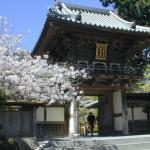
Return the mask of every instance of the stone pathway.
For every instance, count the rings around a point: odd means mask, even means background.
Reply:
[[[43,141],[39,141],[39,146],[35,149],[38,150],[150,150],[150,135],[137,135],[135,136],[125,136],[99,137],[82,137],[71,139],[67,138],[69,137],[64,138],[50,139],[52,140]]]

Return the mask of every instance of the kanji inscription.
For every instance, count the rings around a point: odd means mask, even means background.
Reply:
[[[107,44],[101,44],[97,43],[96,46],[96,59],[105,60],[106,60],[107,50]]]

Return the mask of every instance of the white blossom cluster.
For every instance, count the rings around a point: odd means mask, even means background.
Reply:
[[[67,66],[67,64],[47,64],[47,56],[44,56],[45,58],[38,56],[36,58],[32,58],[29,53],[23,51],[19,48],[18,44],[20,40],[21,36],[20,35],[6,34],[5,32],[0,34],[0,82],[3,87],[7,89],[12,93],[14,97],[18,99],[33,100],[47,101],[49,104],[57,101],[61,102],[70,101],[74,99],[79,100],[80,98],[79,93],[78,85],[82,78],[86,78],[87,74],[84,70],[77,70],[72,66]],[[82,91],[80,91],[80,94],[82,94]]]

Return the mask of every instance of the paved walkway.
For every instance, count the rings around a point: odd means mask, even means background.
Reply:
[[[92,136],[71,138],[67,137],[61,138],[56,138],[50,139],[46,141],[40,141],[39,143],[39,147],[35,150],[55,150],[53,149],[60,150],[150,150],[150,135],[131,135],[127,136],[111,136],[103,137],[105,136],[99,137],[95,136],[91,137]]]
[[[91,140],[89,141],[94,140],[105,140],[120,139],[129,139],[140,138],[149,137],[150,139],[150,134],[146,134],[148,135],[132,135],[118,136],[95,136],[97,135],[90,137],[92,136],[87,135],[89,136],[81,136],[73,138],[71,139],[75,141],[86,141]],[[69,137],[65,137],[61,138],[50,138],[53,140],[65,140],[63,141],[67,140],[71,140]]]

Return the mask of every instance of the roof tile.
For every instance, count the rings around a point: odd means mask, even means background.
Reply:
[[[50,16],[54,17],[67,21],[72,21],[72,22],[84,25],[89,25],[93,26],[106,28],[120,30],[136,32],[143,32],[150,33],[150,27],[145,27],[136,25],[134,30],[133,25],[136,23],[132,22],[129,22],[121,18],[112,11],[102,9],[94,8],[87,7],[83,6],[69,4],[58,2],[60,3],[56,3],[55,8],[51,9],[50,10]],[[77,20],[77,15],[81,15],[81,20]],[[59,9],[61,4],[61,9]]]

